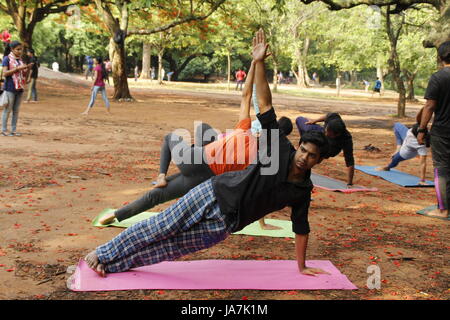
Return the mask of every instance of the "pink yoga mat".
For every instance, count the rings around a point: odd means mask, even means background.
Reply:
[[[270,290],[295,290],[358,289],[330,261],[322,260],[315,260],[307,261],[306,266],[320,268],[331,275],[322,274],[315,276],[302,275],[298,272],[296,260],[209,260],[187,261],[171,261],[138,268],[122,273],[112,273],[103,278],[90,269],[84,261],[80,260],[75,272],[69,280],[69,287],[74,291],[101,291],[124,290],[151,289],[243,289]]]

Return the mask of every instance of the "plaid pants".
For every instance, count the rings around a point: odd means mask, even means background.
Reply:
[[[138,267],[176,259],[184,255],[208,248],[226,239],[237,221],[231,221],[221,212],[212,187],[211,178],[191,190],[174,204],[158,215],[133,225],[105,244],[97,247],[96,252],[99,260],[105,267],[105,271],[112,273],[121,272]]]

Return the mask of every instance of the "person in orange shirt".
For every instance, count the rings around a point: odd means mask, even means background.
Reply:
[[[243,170],[251,163],[256,162],[258,125],[257,120],[253,121],[253,130],[250,115],[250,107],[252,98],[254,71],[254,63],[252,62],[242,95],[239,117],[239,121],[235,129],[218,139],[216,131],[208,125],[203,123],[201,127],[196,129],[194,145],[190,145],[173,132],[165,136],[161,149],[160,162],[160,171],[156,183],[155,188],[149,191],[140,198],[113,212],[102,217],[99,222],[104,225],[112,223],[115,219],[121,221],[148,210],[157,205],[183,196],[191,189],[215,175],[219,175],[225,172]],[[283,117],[278,120],[280,127],[288,136],[292,130],[292,123],[289,118]],[[166,177],[171,160],[177,165],[180,172],[170,177]],[[274,227],[266,224],[262,221],[260,223],[263,228],[268,229]]]

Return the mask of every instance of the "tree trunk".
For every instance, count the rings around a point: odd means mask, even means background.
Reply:
[[[414,81],[417,73],[404,72],[407,78],[407,86],[408,94],[406,99],[410,101],[412,101],[416,100],[415,98]]]
[[[104,3],[103,0],[95,0],[96,6],[100,12],[111,36],[109,48],[110,57],[112,64],[112,76],[114,84],[114,90],[113,99],[121,101],[123,100],[128,101],[133,100],[129,90],[128,84],[126,64],[125,43],[124,45],[125,40],[117,43],[113,40],[116,33],[121,31],[126,35],[128,27],[128,4],[124,1],[116,1],[115,6],[118,10],[121,18],[117,18],[112,14],[109,3]]]
[[[309,49],[310,43],[310,38],[308,37],[306,37],[304,41],[303,52],[303,70],[304,80],[307,87],[309,87],[310,82],[310,78],[308,74],[307,66],[306,65],[307,61],[307,57]]]
[[[273,69],[274,67],[273,73],[274,71],[273,78],[273,92],[277,92],[278,78],[278,65],[274,60],[273,65]]]
[[[229,51],[227,54],[227,90],[230,90],[231,78],[231,55]]]
[[[297,82],[297,86],[301,88],[306,88],[307,86],[305,75],[304,73],[305,71],[304,63],[302,54],[300,49],[298,49],[297,52],[297,60],[298,72],[293,74],[296,76]]]
[[[405,117],[406,115],[405,111],[406,105],[406,90],[403,81],[401,77],[401,69],[400,62],[397,51],[397,44],[399,37],[401,33],[402,27],[405,20],[405,16],[403,16],[400,25],[397,30],[393,30],[395,29],[391,21],[390,6],[387,6],[386,23],[386,28],[388,35],[390,43],[390,56],[388,60],[388,64],[394,81],[396,85],[399,95],[397,107],[397,117]]]
[[[352,87],[356,85],[355,84],[357,81],[357,75],[356,71],[352,70],[351,72],[350,70],[350,82]]]
[[[162,49],[158,51],[158,84],[163,84],[163,77],[162,73],[163,65],[163,57],[164,49]]]
[[[143,43],[143,47],[142,66],[142,71],[140,77],[140,79],[150,79],[151,63],[151,44],[144,42]]]
[[[341,78],[340,72],[337,73],[336,84],[336,93],[337,97],[340,97],[341,87],[341,82],[342,76]]]
[[[112,99],[117,100],[131,100],[133,99],[130,93],[128,85],[127,73],[126,66],[126,61],[125,48],[123,43],[119,44],[115,43],[111,37],[110,42],[110,53],[112,65],[112,74],[114,85],[114,93]]]

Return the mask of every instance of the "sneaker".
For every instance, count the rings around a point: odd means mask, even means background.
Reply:
[[[20,136],[23,134],[16,132],[12,134],[14,134],[14,136]]]
[[[8,134],[6,135],[8,136],[12,136],[16,135],[12,132]]]

